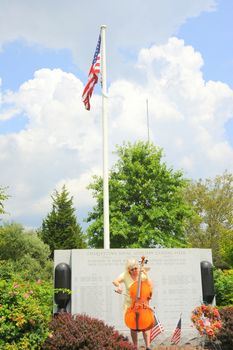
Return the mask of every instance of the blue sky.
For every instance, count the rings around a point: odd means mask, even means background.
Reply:
[[[42,48],[36,45],[29,46],[24,40],[16,40],[16,41],[4,44],[2,48],[0,73],[2,78],[4,89],[17,90],[23,82],[33,78],[34,72],[42,68],[60,68],[66,71],[77,74],[78,70],[76,65],[73,63],[72,54],[69,49],[62,49],[58,50]]]
[[[205,63],[202,71],[206,80],[213,80],[225,82],[232,88],[233,88],[233,68],[233,48],[232,44],[233,40],[232,15],[233,11],[233,2],[229,0],[221,0],[217,2],[217,10],[209,13],[202,13],[199,17],[190,19],[186,24],[182,26],[178,33],[178,37],[184,39],[186,43],[191,45],[202,54]],[[226,133],[228,141],[233,145],[233,118],[227,123]]]
[[[190,19],[185,25],[183,25],[179,31],[178,36],[179,37],[185,40],[185,42],[191,45],[202,54],[205,63],[203,69],[205,79],[210,80],[218,80],[223,81],[233,87],[233,77],[230,73],[233,69],[233,48],[231,43],[233,42],[232,18],[233,8],[233,2],[229,0],[221,0],[217,2],[217,7],[216,11],[206,13],[202,13],[199,17]]]
[[[132,14],[132,0],[109,4],[108,0],[101,0],[97,3],[71,0],[44,0],[40,2],[23,0],[1,1],[0,25],[0,67],[1,89],[0,124],[0,186],[7,186],[11,197],[5,206],[10,215],[5,219],[18,221],[29,227],[38,227],[51,207],[51,194],[65,183],[73,197],[80,217],[84,219],[94,202],[91,195],[86,189],[92,174],[102,174],[101,100],[98,86],[91,101],[91,112],[84,111],[81,96],[97,41],[100,24],[107,24],[107,65],[109,97],[109,144],[110,166],[115,162],[112,153],[116,145],[124,141],[147,140],[146,117],[146,98],[149,102],[150,134],[153,142],[164,149],[165,161],[176,169],[183,169],[185,176],[195,179],[211,177],[221,174],[224,170],[233,171],[233,53],[232,45],[233,33],[231,22],[233,2],[229,0],[193,0],[135,1]],[[87,24],[86,15],[91,5],[92,9]]]

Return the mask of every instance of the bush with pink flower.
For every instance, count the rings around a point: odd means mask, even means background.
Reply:
[[[19,349],[24,350],[40,349],[41,345],[47,337],[49,333],[48,325],[52,315],[52,308],[53,294],[52,284],[39,281],[31,282],[22,281],[19,277],[16,279],[0,280],[0,349],[13,350]]]

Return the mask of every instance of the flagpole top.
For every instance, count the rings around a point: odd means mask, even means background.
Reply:
[[[107,25],[101,25],[101,29],[106,29]]]

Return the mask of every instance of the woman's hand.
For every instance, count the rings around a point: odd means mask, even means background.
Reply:
[[[122,294],[123,290],[121,287],[122,286],[118,286],[115,290],[116,293],[121,294]]]
[[[141,270],[141,271],[146,277],[148,280],[148,276],[147,271],[143,266]]]
[[[121,277],[120,276],[117,278],[112,282],[115,287],[116,287],[115,292],[119,294],[122,294],[123,290],[121,286],[121,284],[123,281]]]

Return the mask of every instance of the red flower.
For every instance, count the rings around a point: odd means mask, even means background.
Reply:
[[[216,309],[214,309],[213,312],[214,316],[219,317],[220,317],[219,311]]]
[[[209,330],[206,330],[208,336],[213,336],[214,335],[214,331],[211,329],[207,329]]]
[[[199,320],[197,321],[200,326],[203,327],[204,326],[204,322],[201,320]]]
[[[221,322],[216,322],[215,325],[216,328],[219,329],[223,326],[222,325]]]

